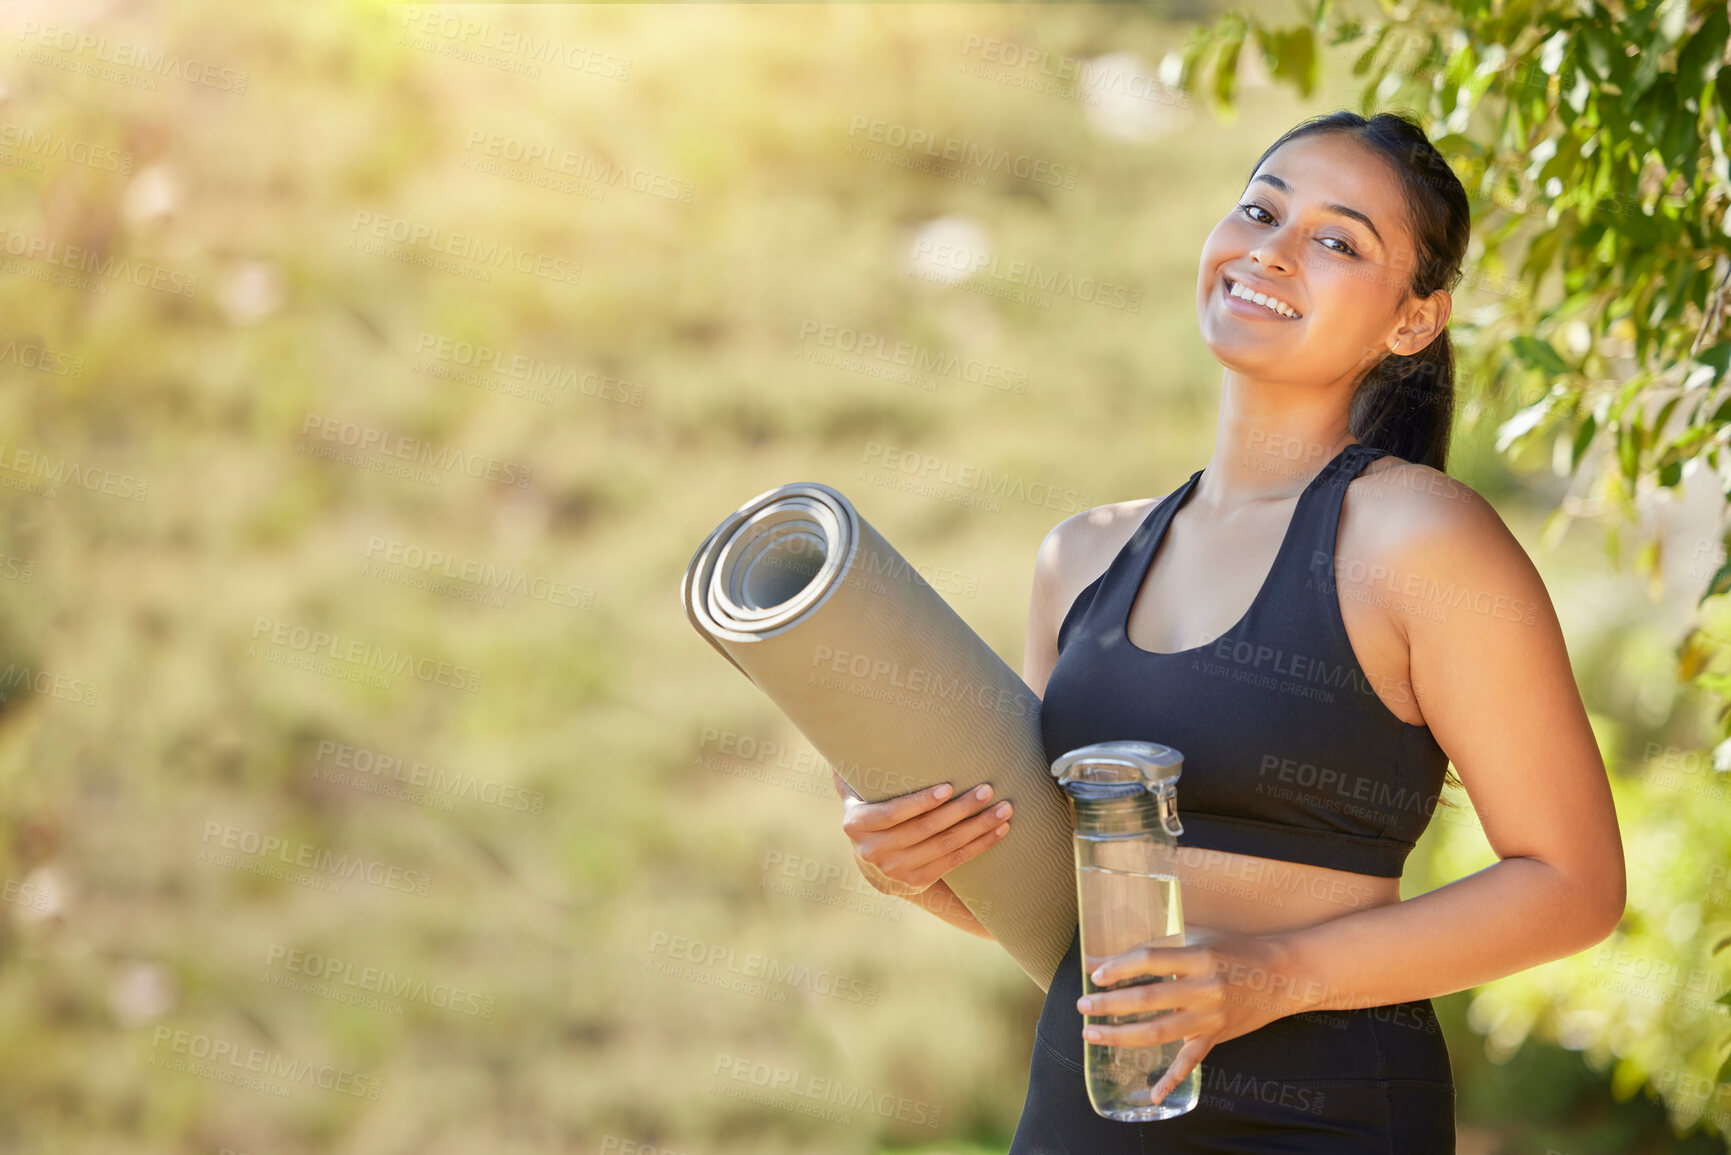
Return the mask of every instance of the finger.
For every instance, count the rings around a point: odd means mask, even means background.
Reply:
[[[1008,802],[988,804],[983,810],[906,848],[910,854],[919,856],[922,861],[935,860],[971,842],[1009,820],[1013,814],[1013,805]]]
[[[1213,1030],[1213,1017],[1188,1010],[1177,1010],[1146,1021],[1122,1024],[1089,1023],[1084,1026],[1083,1035],[1087,1041],[1102,1045],[1118,1047],[1147,1047],[1160,1045]]]
[[[957,826],[969,818],[983,811],[989,812],[1004,804],[1004,800],[997,798],[991,783],[986,783],[964,793],[942,806],[908,822],[905,829],[892,832],[897,836],[907,836],[907,845],[912,845]]]
[[[1215,971],[1214,955],[1210,948],[1199,946],[1156,947],[1141,946],[1104,959],[1089,976],[1100,986],[1110,986],[1125,979],[1142,975],[1183,976],[1211,974]]]
[[[1147,983],[1139,983],[1114,990],[1093,992],[1078,999],[1078,1008],[1086,1014],[1106,1016],[1146,1013],[1196,1006],[1202,1003],[1219,1003],[1222,999],[1221,985],[1212,978],[1190,977]]]
[[[962,864],[995,845],[1008,832],[1008,822],[996,820],[997,824],[958,848],[912,869],[912,873],[904,876],[917,880],[916,885],[929,885]]]
[[[980,811],[994,806],[990,784],[967,792],[935,808],[916,808],[901,821],[890,826],[878,828],[875,832],[881,835],[883,847],[898,849],[912,847],[951,828]],[[985,799],[980,797],[981,788],[987,791]]]
[[[1188,1039],[1165,1073],[1152,1089],[1152,1103],[1158,1104],[1173,1090],[1187,1079],[1212,1047],[1212,1040],[1204,1035]]]
[[[842,824],[848,832],[879,832],[900,825],[942,803],[954,791],[951,783],[941,783],[933,787],[877,802],[850,802]]]

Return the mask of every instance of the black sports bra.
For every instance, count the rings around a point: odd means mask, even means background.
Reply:
[[[1434,812],[1449,759],[1426,727],[1401,721],[1376,694],[1349,643],[1334,583],[1334,556],[1341,506],[1348,483],[1383,450],[1355,442],[1336,455],[1302,491],[1269,575],[1243,618],[1213,642],[1172,654],[1143,650],[1129,640],[1126,627],[1131,606],[1174,514],[1194,488],[1202,470],[1155,505],[1102,575],[1080,593],[1058,629],[1059,656],[1046,688],[1040,721],[1048,761],[1089,743],[1125,739],[1165,743],[1185,756],[1176,796],[1183,828],[1178,846],[1219,850],[1380,876],[1399,878],[1406,858]]]

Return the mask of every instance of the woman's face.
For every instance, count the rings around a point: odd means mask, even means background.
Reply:
[[[1366,366],[1388,352],[1400,329],[1414,257],[1400,182],[1381,159],[1343,135],[1315,134],[1282,144],[1257,170],[1242,196],[1210,233],[1201,252],[1197,302],[1201,336],[1215,359],[1251,379],[1313,383],[1355,380]],[[1232,282],[1272,295],[1298,315],[1285,315],[1228,293]],[[1413,341],[1403,338],[1399,353],[1414,353]]]

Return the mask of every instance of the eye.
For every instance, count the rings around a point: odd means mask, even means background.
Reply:
[[[1272,223],[1272,215],[1265,209],[1254,202],[1244,202],[1237,206],[1248,218],[1260,224]],[[1359,255],[1350,243],[1340,238],[1330,237],[1318,238],[1323,241],[1333,241],[1343,247],[1336,249],[1332,247],[1329,251],[1357,257]],[[1264,221],[1252,214],[1261,213],[1270,219]]]

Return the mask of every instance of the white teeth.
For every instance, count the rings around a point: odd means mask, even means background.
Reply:
[[[1284,316],[1295,318],[1299,315],[1289,306],[1283,302],[1259,292],[1249,290],[1239,282],[1232,282],[1230,289],[1231,294],[1237,297],[1255,302],[1268,308]]]

